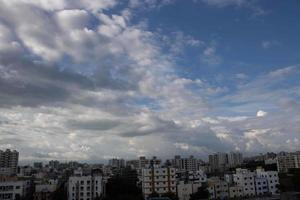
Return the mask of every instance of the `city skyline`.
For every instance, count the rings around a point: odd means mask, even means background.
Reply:
[[[247,156],[265,152],[299,151],[300,141],[300,26],[300,5],[298,0],[283,1],[237,0],[127,0],[123,1],[111,0],[80,0],[76,1],[62,0],[53,1],[43,0],[0,0],[0,149],[16,149],[20,152],[19,161],[25,163],[33,161],[64,160],[72,160],[94,162],[106,160],[114,157],[127,159],[142,156],[150,157],[156,155],[163,159],[176,155],[187,156],[191,155],[207,159],[208,155],[218,152],[238,151]]]

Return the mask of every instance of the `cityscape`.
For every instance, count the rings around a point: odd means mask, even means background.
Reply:
[[[30,165],[18,166],[19,151],[7,149],[0,151],[0,199],[14,199],[53,200],[58,199],[79,200],[108,199],[141,200],[145,199],[180,200],[221,199],[267,199],[271,200],[282,199],[300,199],[300,151],[261,154],[257,156],[244,158],[240,152],[218,153],[210,155],[207,162],[193,156],[183,157],[178,155],[166,160],[162,160],[155,156],[148,158],[143,156],[133,160],[126,160],[119,158],[111,158],[106,164],[100,163],[88,164],[74,161],[64,162],[53,160],[46,162],[35,162]]]
[[[0,200],[300,200],[300,0],[0,0]]]

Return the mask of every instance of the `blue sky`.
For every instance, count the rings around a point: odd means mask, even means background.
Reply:
[[[187,155],[193,154],[198,157],[206,158],[208,154],[220,151],[240,151],[247,155],[270,151],[297,151],[300,144],[300,78],[300,3],[296,0],[283,1],[275,0],[132,0],[125,1],[109,0],[58,0],[54,2],[45,0],[0,0],[0,149],[13,148],[20,151],[22,163],[34,160],[78,160],[95,162],[114,157],[134,158],[143,155],[150,156],[155,155],[165,158],[178,154]]]

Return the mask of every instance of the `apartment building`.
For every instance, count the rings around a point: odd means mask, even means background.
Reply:
[[[8,175],[15,174],[17,173],[18,161],[19,156],[19,152],[18,152],[15,150],[6,149],[5,151],[0,150],[0,174],[4,175]]]
[[[97,174],[93,175],[83,175],[79,173],[77,173],[73,176],[69,177],[68,184],[68,200],[92,200],[96,198],[96,197],[100,197],[103,193],[103,181],[102,176]]]
[[[197,192],[199,188],[200,188],[202,184],[199,181],[198,183],[192,182],[179,181],[177,185],[177,195],[179,199],[180,200],[188,200],[190,199],[190,195]]]
[[[26,196],[30,191],[31,183],[31,181],[29,180],[21,180],[16,177],[9,177],[1,176],[0,179],[0,199],[3,200],[16,200]]]
[[[256,188],[260,189],[261,186],[262,190],[264,188],[267,186],[267,191],[268,193],[273,195],[278,194],[278,190],[279,182],[278,172],[276,171],[264,171],[264,169],[257,169],[256,172]],[[259,184],[259,180],[263,180],[262,181],[261,185]],[[266,183],[266,184],[263,183],[267,182]],[[259,191],[258,189],[257,191]],[[264,192],[263,190],[262,192]]]
[[[125,161],[126,160],[122,159],[112,158],[114,159],[110,159],[109,162],[109,166],[113,167],[114,168],[120,169],[124,167],[125,167]]]
[[[217,177],[213,177],[208,179],[208,183],[209,199],[225,199],[229,197],[229,186],[227,182]]]
[[[198,168],[199,162],[200,161],[192,156],[191,156],[187,158],[182,158],[179,156],[175,156],[173,160],[172,161],[172,166],[176,168],[180,171],[182,172],[187,171],[197,171],[199,167]]]
[[[289,169],[298,168],[300,168],[300,153],[288,153],[286,154],[285,154],[277,156],[277,163],[278,171],[280,172],[284,172],[284,173],[288,172]]]
[[[250,197],[250,196],[254,196],[256,195],[255,186],[255,173],[253,172],[251,172],[246,169],[236,169],[236,173],[234,174],[233,175],[233,182],[238,186],[243,187],[243,196]]]
[[[146,168],[142,169],[142,174],[141,178],[142,184],[142,190],[145,198],[146,198],[152,193],[157,193],[160,195],[164,194],[169,192],[176,193],[176,185],[175,168],[168,168],[170,167],[165,168],[157,167],[158,168],[152,167],[150,168]]]

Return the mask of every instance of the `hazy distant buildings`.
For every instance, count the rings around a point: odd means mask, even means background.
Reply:
[[[277,163],[278,171],[281,172],[288,172],[289,169],[298,168],[300,168],[300,153],[288,153],[286,154],[278,155],[277,158]]]
[[[160,159],[159,159],[155,156],[152,157],[152,159],[148,159],[144,156],[142,156],[137,160],[130,160],[126,162],[126,166],[128,166],[134,169],[140,169],[147,168],[151,166],[160,166],[162,162],[161,161]]]
[[[6,175],[15,174],[17,173],[18,162],[19,154],[20,153],[15,150],[11,151],[12,150],[8,149],[4,151],[0,150],[0,174]]]
[[[243,161],[243,157],[241,153],[237,152],[230,152],[229,154],[225,153],[218,152],[218,153],[211,155],[209,155],[209,163],[211,172],[217,172],[215,171],[223,172],[230,168],[236,167],[241,165]]]
[[[124,159],[120,159],[112,158],[114,159],[110,159],[109,162],[109,166],[113,167],[114,168],[120,169],[125,167],[125,161]]]
[[[230,152],[228,155],[228,161],[229,167],[234,167],[241,166],[241,165],[243,161],[243,157],[241,153],[239,152]]]
[[[197,171],[199,167],[198,168],[199,163],[198,159],[197,159],[192,156],[191,156],[187,158],[181,158],[181,157],[177,155],[177,157],[176,155],[172,161],[172,166],[179,170],[180,172],[187,171]]]

